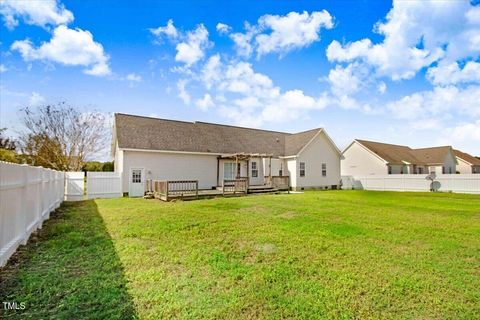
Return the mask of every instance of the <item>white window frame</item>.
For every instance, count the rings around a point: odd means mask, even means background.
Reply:
[[[257,178],[258,176],[258,168],[257,163],[256,161],[252,161],[251,164],[251,170],[252,176],[253,178]]]
[[[131,183],[142,183],[142,169],[132,168],[131,173],[130,180],[131,178]],[[139,174],[136,173],[138,172]]]
[[[299,162],[299,176],[301,177],[305,177],[306,175],[306,163],[304,162]],[[302,167],[303,164],[303,169]],[[303,170],[303,175],[302,173]]]

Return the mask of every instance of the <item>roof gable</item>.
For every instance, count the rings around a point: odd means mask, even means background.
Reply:
[[[477,158],[467,153],[465,153],[459,150],[453,149],[454,155],[459,158],[463,160],[471,165],[476,165],[474,166],[480,165],[480,159]]]
[[[453,150],[451,146],[446,146],[425,148],[413,149],[407,146],[382,143],[378,142],[357,139],[356,141],[381,158],[390,164],[400,164],[431,165],[443,164],[446,158],[449,154],[454,155],[452,151]]]
[[[390,164],[403,164],[406,162],[408,163],[424,165],[425,163],[416,157],[412,149],[407,146],[389,144],[383,143],[357,139],[356,141]]]
[[[421,148],[417,149],[413,149],[415,156],[421,160],[422,161],[428,164],[443,164],[447,156],[451,153],[452,149],[450,146],[440,146],[442,147]]]
[[[203,122],[188,122],[153,118],[122,114],[115,114],[115,131],[113,135],[117,137],[119,149],[133,149],[156,150],[187,152],[202,152],[223,154],[236,153],[252,153],[271,154],[275,156],[285,156],[296,155],[321,129],[315,129],[294,134],[288,133],[216,124]]]

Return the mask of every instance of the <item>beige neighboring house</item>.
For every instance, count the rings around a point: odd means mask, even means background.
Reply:
[[[220,187],[224,179],[234,179],[238,177],[247,177],[250,186],[265,186],[267,176],[290,176],[290,187],[294,190],[309,188],[336,188],[340,181],[340,151],[324,130],[320,128],[294,134],[288,133],[201,122],[189,122],[154,118],[116,113],[114,121],[112,147],[115,171],[123,174],[123,192],[128,192],[130,196],[142,196],[145,189],[146,179],[163,180],[198,180],[200,189],[214,189]]]
[[[458,165],[457,163],[456,171],[461,174],[480,174],[480,159],[477,158],[471,155],[458,150],[454,149],[454,153],[456,157],[457,161]]]
[[[426,174],[434,172],[437,174],[454,174],[456,171],[456,159],[452,147],[448,146],[414,149],[407,146],[397,145],[356,139],[342,152],[341,167],[341,171],[342,175],[357,176],[399,174]]]

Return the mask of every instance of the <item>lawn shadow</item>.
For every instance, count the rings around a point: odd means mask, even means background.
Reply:
[[[65,202],[44,224],[43,229],[33,235],[27,245],[20,247],[5,267],[0,269],[0,319],[137,319],[132,298],[127,291],[127,282],[122,264],[94,200],[77,202]],[[10,306],[18,309],[8,310],[3,302],[10,302]]]

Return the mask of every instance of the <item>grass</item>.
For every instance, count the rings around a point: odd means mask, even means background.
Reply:
[[[0,301],[26,302],[26,310],[4,311],[3,317],[15,319],[56,317],[60,318],[123,319],[200,318],[217,319],[252,318],[345,319],[358,318],[387,319],[474,319],[480,316],[480,197],[472,195],[349,191],[321,191],[302,194],[257,196],[170,203],[141,199],[109,199],[65,204],[46,224],[38,236],[19,252],[5,269],[1,271]]]

